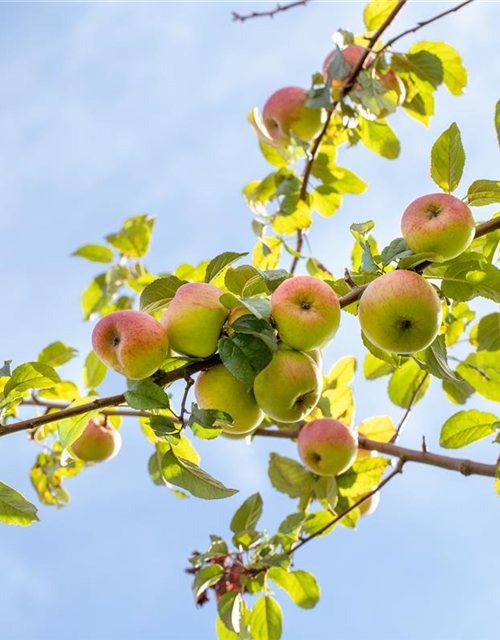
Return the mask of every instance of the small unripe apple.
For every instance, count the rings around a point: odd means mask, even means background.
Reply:
[[[248,391],[242,383],[234,377],[230,371],[222,364],[221,364],[199,374],[195,387],[195,394],[198,405],[203,409],[217,409],[229,414],[233,419],[233,424],[223,426],[223,431],[232,434],[246,434],[257,428],[264,418],[264,414],[256,402],[253,391]]]
[[[416,253],[437,253],[435,260],[446,260],[454,258],[464,252],[473,240],[475,232],[475,222],[469,207],[461,200],[451,195],[443,193],[437,193],[424,196],[418,198],[408,206],[403,215],[401,222],[402,234],[410,249]]]
[[[298,448],[300,457],[307,468],[314,473],[323,476],[336,476],[344,472],[351,467],[355,460],[358,450],[358,444],[357,433],[341,422],[330,418],[321,418],[308,423],[300,430],[298,438]]]
[[[302,419],[308,415],[316,405],[321,395],[323,381],[321,372],[314,361],[306,354],[295,350],[284,348],[279,348],[268,366],[256,376],[254,383],[254,391],[256,400],[261,409],[272,419],[284,423],[291,423]]]
[[[441,325],[442,307],[435,289],[422,277],[414,272],[403,270],[395,270],[384,275],[371,282],[363,293],[359,305],[358,315],[362,331],[370,341],[380,348],[393,353],[409,354],[427,348],[437,336]]]
[[[361,517],[373,514],[376,510],[379,504],[380,500],[380,494],[378,491],[369,498],[359,505],[358,509]],[[356,501],[362,497],[360,496],[354,499]]]
[[[286,280],[275,290],[271,297],[272,316],[278,329],[280,339],[288,346],[301,351],[307,351],[324,346],[333,338],[339,325],[340,319],[340,306],[337,296],[331,287],[320,279],[309,276],[297,276]]]
[[[168,337],[170,346],[175,352],[193,357],[204,358],[211,356],[215,353],[220,334],[229,312],[220,302],[219,298],[223,295],[223,291],[213,285],[205,283],[187,283],[178,288],[172,301],[161,318],[161,324],[165,327]]]
[[[365,48],[354,44],[350,44],[340,52],[345,60],[350,66],[352,70],[357,64],[359,60],[365,51]],[[335,49],[325,58],[323,65],[323,75],[326,81],[328,67],[330,63],[339,50]],[[374,61],[374,54],[369,53],[362,66],[366,68]],[[340,87],[349,74],[348,74],[342,79],[332,79],[332,87]]]
[[[267,101],[263,110],[263,119],[269,134],[273,140],[285,146],[289,144],[291,131],[300,140],[307,142],[316,137],[322,129],[323,123],[323,112],[318,109],[311,109],[305,105],[307,98],[307,91],[298,87],[287,87],[274,92]]]
[[[90,420],[80,436],[70,447],[70,452],[81,460],[89,462],[99,462],[111,459],[117,455],[121,447],[122,441],[120,433],[108,422],[104,416],[98,416]]]
[[[143,379],[148,377],[158,370],[165,360],[168,349],[168,340],[166,331],[156,319],[141,311],[129,310],[123,310],[111,313],[100,320],[94,328],[92,335],[92,344],[95,352],[100,359],[111,368],[130,379]]]

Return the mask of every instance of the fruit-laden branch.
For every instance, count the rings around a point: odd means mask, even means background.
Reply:
[[[14,424],[0,427],[0,437],[21,431],[34,428],[60,420],[84,414],[99,409],[103,409],[107,407],[115,407],[122,404],[126,401],[125,394],[111,396],[97,399],[91,402],[68,408],[52,413],[26,420],[18,422]],[[209,369],[220,363],[220,358],[217,354],[208,359],[192,363],[176,370],[169,372],[160,371],[151,378],[159,385],[163,387],[171,383],[204,370]]]
[[[310,0],[298,0],[285,5],[278,4],[274,9],[268,11],[258,12],[252,12],[251,14],[243,15],[233,11],[232,16],[234,21],[244,22],[250,19],[258,18],[263,17],[267,17],[274,18],[275,15],[300,6],[306,6]]]
[[[300,548],[310,541],[326,532],[333,526],[355,509],[360,506],[378,492],[394,478],[394,477],[402,472],[405,461],[400,458],[394,470],[374,488],[341,513],[336,516],[327,524],[314,533],[298,541],[292,548],[289,553],[291,555]]]
[[[427,451],[420,451],[406,448],[395,444],[378,442],[359,435],[359,448],[396,457],[406,462],[415,462],[458,472],[466,476],[472,475],[476,475],[488,477],[496,477],[497,464],[487,464],[475,461],[431,453]],[[282,429],[278,430],[266,429],[258,429],[255,433],[256,436],[274,437],[285,439],[297,439],[299,429]]]
[[[342,88],[341,95],[341,100],[345,97],[353,87],[358,76],[361,71],[366,60],[381,35],[392,22],[407,0],[401,0],[379,29],[370,40],[364,53],[360,58]],[[300,194],[300,199],[305,200],[307,193],[309,179],[322,141],[327,132],[330,121],[334,112],[340,101],[335,101],[332,106],[331,110],[327,111],[327,117],[323,128],[315,142],[310,152],[309,157],[304,170],[302,184]],[[475,0],[468,0],[425,21],[420,21],[413,27],[404,31],[388,41],[376,54],[375,58],[371,64],[375,64],[379,56],[396,42],[407,35],[411,34],[438,20],[451,14],[472,3]],[[300,253],[302,246],[303,234],[301,230],[297,230],[297,235],[296,252]],[[298,263],[298,256],[294,256],[290,271],[294,273]]]
[[[105,409],[109,407],[117,407],[125,402],[124,393],[119,395],[99,398],[91,402],[74,407],[65,408],[55,412],[5,426],[0,426],[0,437],[10,434],[48,424],[62,419],[79,415],[98,409]],[[159,386],[164,386],[198,372],[209,369],[221,362],[217,354],[208,359],[195,362],[171,372],[160,371],[152,377]],[[475,239],[500,229],[500,215],[476,226]],[[344,308],[358,300],[368,285],[362,285],[354,288],[347,294],[339,299],[340,307]],[[139,415],[141,414],[124,409],[112,413],[124,415]],[[29,405],[33,403],[43,404],[49,408],[58,408],[58,404],[53,407],[40,401],[33,401],[27,400],[22,403]],[[263,435],[276,435],[281,432],[271,432]],[[495,475],[489,473],[485,475]],[[415,460],[421,462],[423,460]]]
[[[408,0],[399,0],[396,6],[383,23],[368,42],[367,46],[349,75],[342,87],[340,100],[335,100],[329,110],[327,110],[327,116],[323,127],[310,150],[303,174],[301,187],[299,196],[301,200],[306,200],[310,176],[322,142],[328,130],[329,125],[334,112],[339,103],[345,98],[354,86],[357,78],[362,70],[364,64],[380,37],[390,25]],[[300,254],[303,241],[303,233],[301,229],[297,231],[296,253]],[[298,263],[299,255],[295,255],[293,259],[290,270],[293,275]]]

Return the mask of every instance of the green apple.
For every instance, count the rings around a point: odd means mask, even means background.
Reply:
[[[100,320],[96,325],[92,334],[92,344],[95,352],[101,361],[114,370],[130,379],[142,379],[148,377],[158,370],[165,360],[168,350],[168,341],[167,334],[164,328],[156,319],[141,311],[129,310],[124,310],[111,313]]]
[[[433,253],[437,254],[436,260],[446,260],[454,258],[464,252],[473,240],[475,232],[475,222],[469,207],[461,200],[451,195],[443,193],[438,193],[419,197],[409,205],[402,216],[401,225],[402,234],[410,249],[416,253]]]
[[[410,354],[428,347],[438,335],[441,324],[442,306],[435,289],[422,277],[414,272],[403,270],[396,270],[383,275],[372,282],[363,293],[359,305],[358,316],[362,331],[370,341],[380,348],[393,353]]]
[[[274,291],[271,297],[272,317],[277,327],[280,339],[288,346],[301,351],[307,351],[324,346],[332,339],[336,332],[340,321],[340,306],[337,296],[331,287],[320,279],[309,276],[297,276],[286,280]]]
[[[198,405],[203,409],[216,409],[229,414],[233,419],[233,424],[223,426],[223,431],[232,434],[246,434],[257,428],[264,418],[263,413],[256,402],[253,391],[247,391],[244,385],[238,380],[233,375],[224,365],[220,364],[200,374],[197,379],[195,387],[195,394]]]
[[[306,142],[315,138],[320,132],[323,126],[324,112],[319,109],[312,109],[305,106],[308,95],[306,90],[298,87],[287,87],[274,92],[267,101],[263,110],[263,120],[270,137],[276,142],[285,146],[290,143],[290,131],[299,139]]]
[[[351,467],[355,460],[358,450],[358,444],[357,433],[341,422],[330,418],[321,418],[308,423],[300,430],[298,438],[298,449],[300,457],[307,468],[314,473],[323,476],[336,476],[344,472]]]
[[[301,420],[311,412],[319,400],[322,389],[322,374],[315,362],[306,354],[295,350],[284,348],[279,348],[268,366],[256,376],[254,383],[254,392],[257,403],[260,407],[271,419],[285,423],[291,423]]]
[[[92,462],[99,462],[111,459],[117,455],[121,447],[122,441],[120,433],[108,422],[104,416],[97,416],[89,421],[83,432],[77,440],[71,445],[69,449],[72,454],[83,461]]]
[[[207,358],[215,353],[220,334],[229,312],[218,300],[224,292],[214,285],[203,283],[187,283],[178,288],[172,301],[160,320],[165,328],[168,336],[170,347],[177,353],[199,358]]]

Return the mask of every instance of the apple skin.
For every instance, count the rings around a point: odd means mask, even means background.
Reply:
[[[122,440],[120,433],[110,424],[109,424],[104,416],[97,416],[89,421],[81,435],[69,448],[71,453],[78,458],[87,462],[99,462],[112,459],[117,455],[121,448]]]
[[[286,348],[278,348],[270,364],[256,376],[254,383],[254,392],[257,403],[260,407],[271,419],[284,423],[291,423],[303,419],[313,410],[320,398],[323,384],[321,371],[310,357],[302,352]]]
[[[177,353],[193,357],[204,358],[211,356],[215,353],[220,334],[229,312],[219,301],[224,292],[214,285],[203,283],[187,283],[178,288],[171,303],[162,316],[160,321],[166,330],[171,348]]]
[[[359,511],[361,517],[367,516],[373,514],[376,510],[379,504],[380,500],[380,492],[376,491],[378,492],[375,493],[358,507]],[[354,499],[355,502],[363,496],[358,496],[360,497]]]
[[[402,235],[410,248],[416,253],[429,252],[438,254],[441,260],[448,260],[456,257],[465,251],[472,241],[475,233],[475,222],[469,207],[459,199],[451,195],[443,193],[436,193],[423,196],[418,198],[409,205],[403,214],[401,222]]]
[[[354,44],[350,44],[340,52],[345,60],[351,67],[352,70],[356,65],[358,61],[365,51],[365,48]],[[327,70],[330,62],[337,53],[337,49],[334,49],[325,59],[323,65],[323,77],[327,80]],[[368,67],[374,60],[374,55],[370,52],[367,58],[363,64],[364,68]],[[339,87],[343,85],[343,79],[332,79],[332,87]]]
[[[394,270],[372,281],[363,293],[359,304],[358,315],[362,331],[370,341],[380,348],[392,353],[410,354],[428,347],[437,336],[441,325],[442,309],[441,303],[435,289],[423,278],[414,272],[403,270]]]
[[[203,409],[216,409],[228,413],[233,419],[233,425],[223,426],[223,431],[233,435],[247,434],[257,428],[265,417],[255,400],[253,392],[248,392],[243,384],[233,376],[222,363],[199,374],[195,386],[195,394],[198,405]]]
[[[165,329],[155,318],[141,311],[131,310],[124,310],[114,312],[102,318],[95,326],[92,335],[92,346],[99,359],[114,370],[130,379],[143,379],[148,377],[158,370],[165,360],[168,350],[168,338]]]
[[[323,476],[336,476],[344,472],[351,467],[355,460],[358,450],[358,444],[357,433],[341,422],[330,418],[321,418],[308,423],[300,430],[298,438],[298,448],[299,454],[305,466],[315,474]]]
[[[318,109],[312,109],[304,105],[308,96],[306,90],[298,87],[287,87],[274,92],[267,101],[263,110],[263,120],[270,136],[274,141],[285,146],[289,145],[291,132],[302,141],[307,142],[315,138],[322,129],[324,116],[322,111]]]
[[[337,296],[331,287],[317,278],[309,276],[296,276],[284,281],[271,295],[272,316],[278,329],[280,339],[288,346],[301,351],[307,351],[324,346],[333,338],[340,323],[340,306]]]

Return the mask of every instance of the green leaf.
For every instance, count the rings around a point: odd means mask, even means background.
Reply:
[[[492,414],[488,413],[484,413],[477,410],[470,410],[457,413],[446,421],[442,428],[440,436],[440,445],[445,448],[459,448],[493,434],[497,431],[500,426],[499,418]]]
[[[379,442],[389,442],[395,434],[396,430],[391,418],[388,416],[375,416],[364,420],[358,427],[358,432],[362,435],[370,439]]]
[[[382,250],[381,254],[382,262],[383,266],[387,266],[391,262],[412,255],[413,253],[409,248],[406,242],[403,238],[396,238],[387,246]]]
[[[368,31],[376,31],[381,26],[397,5],[397,0],[371,0],[365,8],[363,15],[364,22]]]
[[[443,334],[438,336],[430,346],[422,352],[415,354],[415,356],[424,370],[430,373],[434,376],[443,380],[459,385],[463,382],[464,388],[468,385],[458,378],[456,374],[451,370],[448,363],[445,337]]]
[[[431,151],[431,176],[435,183],[447,193],[452,193],[458,186],[463,173],[465,162],[465,153],[462,142],[460,131],[455,122],[436,140]]]
[[[105,304],[106,300],[105,292],[106,288],[106,274],[100,274],[93,279],[83,292],[81,298],[81,303],[83,314],[83,319],[88,320]]]
[[[360,102],[366,112],[375,116],[386,115],[395,112],[399,105],[399,96],[396,91],[387,88],[383,81],[370,72],[361,72],[358,77],[358,84],[361,86],[351,93],[351,97],[354,102]]]
[[[246,253],[224,252],[211,260],[207,267],[205,277],[205,282],[209,283],[213,280],[228,266],[243,257],[249,255]]]
[[[400,143],[395,133],[385,120],[371,121],[361,117],[359,119],[359,133],[361,141],[368,149],[388,159],[394,159],[398,157],[400,153]]]
[[[273,357],[273,351],[268,342],[257,336],[234,332],[230,337],[224,337],[219,340],[218,347],[220,356],[223,364],[234,376],[248,388],[252,387],[255,378],[262,370],[268,366]]]
[[[233,294],[237,296],[247,295],[250,296],[266,292],[266,286],[263,276],[259,270],[250,265],[242,265],[242,266],[230,269],[225,273],[224,283],[228,290]]]
[[[129,218],[124,223],[120,232],[106,236],[107,242],[116,248],[124,255],[134,258],[140,258],[147,254],[150,244],[155,218],[147,215],[141,215]]]
[[[68,448],[82,434],[88,423],[88,422],[99,414],[99,410],[94,410],[83,414],[72,417],[66,418],[57,422],[57,426],[59,435],[59,439],[63,448]],[[85,399],[79,399],[68,406],[70,408],[78,406],[89,401]]]
[[[169,418],[165,416],[161,415],[154,415],[149,420],[149,425],[154,432],[158,437],[165,437],[178,435],[176,439],[175,437],[173,441],[176,444],[179,439],[179,434],[180,425],[175,423]]]
[[[272,165],[276,167],[281,168],[287,167],[292,160],[286,149],[278,148],[269,145],[264,143],[263,141],[259,141],[259,147],[262,154],[267,161]]]
[[[480,262],[477,259],[473,258],[471,253],[466,253],[462,260],[456,258],[448,268],[442,278],[442,282],[441,291],[448,297],[456,301],[460,301],[464,302],[479,296],[492,300],[498,303],[500,302],[500,270],[495,266],[484,261]]]
[[[229,631],[235,632],[236,634],[240,632],[244,602],[240,593],[236,591],[229,591],[222,595],[217,604],[217,608],[220,619]]]
[[[219,410],[207,409],[201,409],[194,403],[192,403],[190,419],[188,423],[196,436],[203,439],[212,439],[218,436],[221,432],[224,425],[231,425],[233,421],[232,417],[228,414]]]
[[[113,259],[113,251],[108,247],[103,245],[89,244],[81,247],[74,252],[71,256],[79,256],[93,262],[104,263],[111,263]]]
[[[174,276],[168,276],[154,280],[155,281],[145,287],[140,296],[140,309],[145,312],[150,314],[155,313],[164,309],[168,306],[174,297],[176,292],[179,287],[187,282]]]
[[[326,217],[331,217],[342,204],[342,197],[335,188],[327,184],[322,184],[314,190],[312,195],[313,199],[313,205],[320,215]]]
[[[489,400],[500,402],[500,351],[481,351],[472,353],[457,367],[457,373],[466,381],[481,395]]]
[[[311,609],[319,602],[320,590],[316,580],[312,574],[302,570],[294,571],[287,571],[277,567],[272,567],[269,572],[269,578],[275,582],[278,586],[287,592],[295,604],[305,609]]]
[[[204,471],[198,466],[189,461],[176,456],[171,449],[163,456],[162,463],[162,469],[165,479],[169,482],[184,489],[196,497],[209,500],[227,498],[239,492],[234,489],[230,489]]]
[[[214,564],[201,568],[196,574],[193,585],[193,592],[196,603],[199,597],[210,587],[220,581],[224,573],[223,568],[217,564]]]
[[[77,350],[68,346],[58,340],[57,342],[52,343],[42,350],[38,356],[38,362],[54,367],[58,367],[68,362],[78,354]]]
[[[469,187],[467,195],[468,204],[471,206],[485,206],[491,204],[500,202],[500,181],[492,180],[477,180]]]
[[[350,497],[354,498],[366,494],[379,484],[385,469],[390,463],[389,459],[382,457],[370,457],[363,458],[355,462],[350,469],[337,477],[337,482],[340,495],[344,497]]]
[[[3,390],[6,397],[15,391],[18,395],[30,389],[44,389],[52,387],[57,383],[61,382],[60,377],[52,367],[46,364],[35,362],[29,362],[19,366],[14,369],[10,378],[7,382]]]
[[[103,381],[107,372],[107,367],[97,356],[94,351],[91,351],[86,358],[83,369],[83,378],[85,386],[89,389],[92,390],[96,389]]]
[[[431,90],[436,88],[443,82],[444,78],[443,64],[439,57],[429,51],[414,46],[411,47],[407,56],[394,56],[393,62],[397,67],[403,57],[404,58],[403,67],[412,74],[412,77],[417,83],[421,89]]]
[[[426,374],[414,360],[409,360],[396,371],[392,374],[389,382],[388,391],[389,396],[392,402],[398,406],[403,408],[407,408],[413,396]],[[429,384],[429,378],[427,378],[413,402],[414,405],[422,398]]]
[[[426,126],[429,126],[431,117],[435,111],[435,101],[432,93],[427,93],[420,89],[420,92],[414,95],[411,100],[407,100],[403,105],[404,111],[409,115]]]
[[[149,380],[142,380],[134,382],[130,389],[125,394],[125,398],[129,406],[134,409],[141,411],[155,409],[168,409],[170,405],[168,396],[163,389],[153,382]]]
[[[271,453],[268,472],[271,483],[276,489],[292,498],[300,498],[305,492],[314,490],[315,476],[310,472],[301,464],[293,459],[278,455],[277,453]]]
[[[388,375],[394,371],[394,366],[388,363],[381,360],[369,352],[365,357],[363,368],[363,374],[367,380],[374,380],[378,378],[383,376]]]
[[[479,351],[496,351],[500,350],[500,313],[496,312],[485,316],[481,319],[476,327],[474,332]]]
[[[410,53],[416,54],[422,51],[427,52],[435,56],[441,61],[442,69],[442,80],[449,91],[454,95],[462,95],[467,84],[467,72],[460,56],[453,47],[446,43],[442,42],[421,42],[413,45],[410,50]]]
[[[251,631],[253,640],[280,640],[282,633],[282,613],[279,604],[271,597],[266,595],[258,599],[251,614],[250,623]]]
[[[308,535],[316,535],[321,536],[328,535],[336,525],[336,523],[329,527],[320,534],[318,532],[323,530],[323,528],[330,524],[334,520],[334,515],[329,511],[317,511],[310,514],[304,525],[304,532]]]
[[[34,522],[39,520],[37,513],[37,507],[26,499],[23,495],[5,483],[0,482],[0,522],[23,526],[27,526]]]
[[[231,521],[230,528],[235,533],[246,530],[254,530],[258,521],[262,515],[263,505],[262,499],[259,493],[256,493],[251,496],[238,508]]]
[[[500,100],[499,100],[496,105],[495,114],[495,129],[496,127],[497,136],[499,144],[500,144]]]
[[[218,640],[240,640],[240,636],[236,633],[228,629],[220,618],[219,615],[216,620],[216,631]]]

